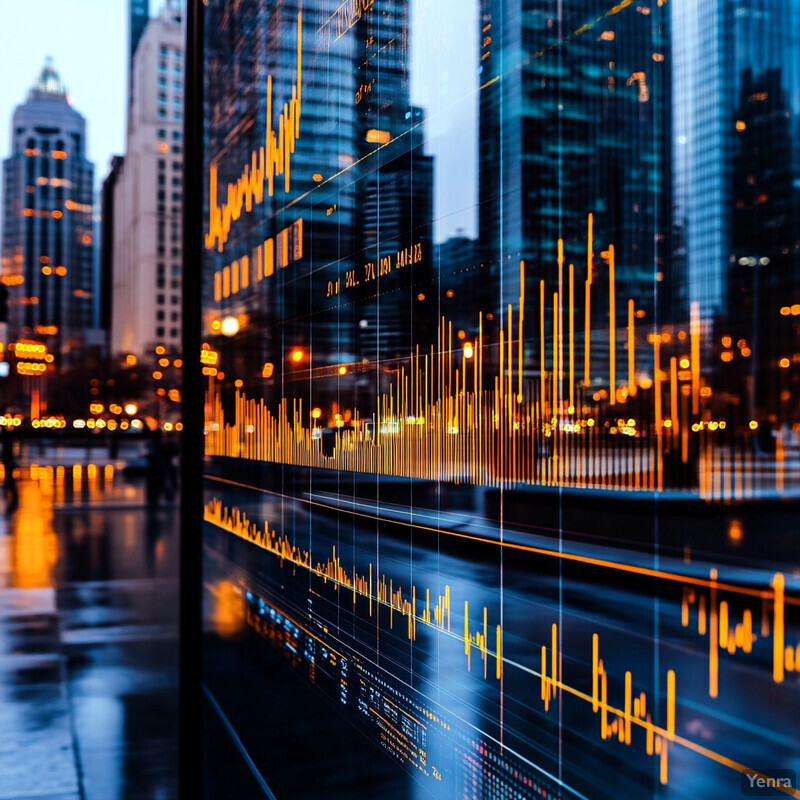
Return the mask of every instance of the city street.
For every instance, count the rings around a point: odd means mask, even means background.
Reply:
[[[117,461],[108,460],[103,449],[24,447],[18,470],[19,508],[11,517],[0,516],[0,799],[33,798],[107,800],[118,798],[170,798],[176,796],[177,733],[177,510],[171,503],[148,509],[141,478],[124,478],[121,467],[136,456],[135,448],[122,448]]]

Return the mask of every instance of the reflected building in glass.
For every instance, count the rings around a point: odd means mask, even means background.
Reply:
[[[335,377],[342,350],[346,361],[355,361],[354,330],[340,318],[337,287],[340,259],[353,261],[355,196],[352,186],[337,184],[338,173],[351,169],[356,160],[354,45],[348,37],[336,37],[334,20],[317,3],[301,9],[300,2],[272,3],[250,0],[233,11],[222,4],[211,4],[208,21],[219,32],[207,54],[206,105],[215,121],[207,141],[208,168],[213,175],[205,223],[207,288],[222,317],[228,315],[248,317],[232,349],[219,334],[210,345],[220,349],[229,369],[248,364],[236,370],[270,399],[279,401],[284,383],[301,395],[307,388],[307,374],[310,364]],[[257,188],[245,201],[247,208],[232,220],[231,186],[238,186],[244,174],[256,176]]]
[[[356,228],[360,291],[358,330],[358,358],[375,362],[408,357],[417,345],[427,348],[435,336],[435,310],[427,295],[434,272],[432,243],[434,162],[425,152],[425,110],[410,104],[410,3],[377,0],[352,28],[352,35],[363,48],[357,51],[355,64],[357,124],[356,134],[358,167]],[[410,298],[408,302],[397,302],[398,296]]]
[[[774,325],[795,325],[789,242],[796,222],[792,173],[776,171],[779,158],[794,163],[792,95],[776,65],[741,64],[703,94],[709,58],[684,37],[685,19],[711,8],[710,3],[582,0],[279,0],[204,3],[205,164],[203,288],[204,453],[203,592],[208,613],[203,667],[211,729],[233,727],[253,773],[279,800],[330,797],[609,800],[617,797],[726,800],[740,790],[742,774],[793,768],[797,747],[794,681],[800,668],[799,583],[792,572],[800,439],[781,410],[774,428],[744,415],[746,391],[763,393],[762,365],[779,355],[794,369],[777,330],[758,321],[775,302]],[[724,279],[712,313],[699,292],[698,223],[710,214],[729,234]],[[731,147],[702,150],[702,165],[675,156],[690,120],[731,117]],[[729,211],[697,210],[699,177],[719,168]],[[767,29],[741,24],[742,43],[756,52],[769,40]],[[207,769],[213,781],[226,781],[225,758],[209,747]],[[711,15],[701,34],[721,43],[727,23]]]
[[[790,308],[796,300],[800,247],[800,70],[798,66],[800,7],[790,0],[739,0],[735,2],[678,0],[671,4],[675,39],[674,93],[675,125],[675,208],[680,257],[676,259],[681,305],[697,303],[707,331],[714,337],[708,349],[721,384],[751,418],[765,420],[797,415],[797,378],[793,357],[799,341]]]
[[[608,387],[609,373],[600,354],[608,352],[608,308],[601,303],[609,277],[609,252],[613,245],[616,288],[620,297],[617,325],[627,324],[627,298],[635,298],[637,323],[650,328],[670,310],[661,286],[669,279],[670,177],[670,20],[668,10],[653,2],[619,10],[596,0],[549,2],[485,0],[481,1],[480,190],[480,244],[483,259],[492,263],[492,287],[508,303],[519,295],[518,260],[526,261],[529,296],[538,297],[539,279],[545,280],[548,299],[554,290],[566,298],[568,264],[575,264],[575,310],[583,323],[585,280],[597,283],[591,300],[596,328],[590,383]],[[559,269],[558,240],[563,239],[563,262]]]
[[[411,105],[408,93],[408,3],[376,3],[355,17],[326,4],[282,3],[274,7],[262,2],[244,3],[235,15],[224,8],[210,8],[209,17],[221,32],[209,57],[208,103],[216,120],[209,146],[214,179],[207,231],[212,231],[215,214],[224,219],[225,186],[236,184],[253,153],[259,158],[266,137],[290,115],[295,125],[289,169],[277,164],[260,200],[221,236],[210,232],[206,241],[223,313],[247,313],[250,325],[242,330],[233,359],[249,353],[248,336],[257,336],[266,395],[286,380],[300,396],[306,391],[309,366],[315,369],[314,391],[319,403],[336,396],[341,378],[352,374],[364,406],[374,403],[377,360],[407,357],[416,342],[431,343],[430,304],[424,301],[432,270],[433,162],[424,152],[424,111]],[[422,299],[405,306],[394,301],[399,293],[419,284]],[[231,95],[228,69],[238,74],[235,97]],[[263,243],[259,251],[243,245],[255,236]],[[260,334],[267,322],[271,335]]]

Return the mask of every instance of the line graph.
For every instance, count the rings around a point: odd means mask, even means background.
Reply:
[[[289,193],[291,184],[291,162],[300,133],[300,121],[302,105],[302,11],[297,16],[297,53],[296,78],[291,90],[291,98],[284,103],[276,124],[273,124],[273,76],[268,74],[266,96],[266,139],[264,144],[251,154],[251,161],[242,168],[241,175],[237,181],[228,183],[224,201],[219,206],[218,193],[218,165],[216,161],[212,162],[209,169],[209,218],[205,241],[206,248],[222,252],[233,224],[244,212],[248,213],[263,202],[265,190],[270,198],[274,195],[276,178],[283,176],[284,192]]]
[[[283,563],[301,568],[323,583],[335,586],[340,602],[351,604],[355,614],[360,610],[378,623],[382,608],[390,631],[397,631],[414,643],[421,625],[461,644],[468,673],[472,671],[472,650],[476,650],[484,680],[501,681],[505,669],[521,667],[515,662],[509,662],[503,656],[503,630],[500,624],[490,624],[486,606],[472,614],[468,599],[463,600],[463,627],[454,626],[452,617],[462,606],[452,595],[451,585],[445,584],[443,594],[431,593],[430,587],[401,586],[370,563],[365,571],[344,567],[335,547],[328,558],[316,561],[309,552],[295,545],[266,522],[260,527],[237,508],[229,508],[213,498],[205,506],[205,520],[220,529],[256,545]],[[634,694],[632,670],[623,671],[623,695],[618,703],[609,696],[610,675],[602,657],[599,633],[591,634],[591,694],[581,691],[564,677],[558,622],[552,622],[550,639],[540,646],[541,660],[537,667],[528,666],[525,670],[538,678],[542,708],[546,714],[562,692],[585,701],[599,720],[598,733],[601,740],[628,746],[636,744],[635,730],[643,733],[640,743],[648,757],[657,758],[660,783],[669,782],[669,749],[677,744],[740,772],[754,773],[752,769],[677,733],[676,724],[676,671],[668,668],[664,675],[666,690],[659,716],[667,722],[661,725],[654,723],[654,700],[643,691]],[[731,629],[731,636],[741,644],[738,652],[728,642],[728,601],[719,599],[716,570],[712,570],[708,593],[712,599],[709,624],[698,635],[708,634],[710,645],[709,656],[710,698],[718,697],[718,651],[751,653],[758,638],[750,629],[753,611],[745,608],[742,621]],[[765,601],[760,637],[773,639],[774,664],[772,677],[775,683],[782,683],[790,656],[800,644],[785,648],[784,629],[784,576],[777,572],[772,579],[771,616]],[[687,610],[699,595],[692,586],[682,587],[681,624],[688,627]],[[749,645],[743,634],[749,633]]]

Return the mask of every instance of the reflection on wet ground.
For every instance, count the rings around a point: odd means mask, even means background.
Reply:
[[[0,800],[30,798],[102,800],[121,798],[164,800],[177,796],[177,508],[167,503],[151,509],[145,505],[142,479],[123,476],[122,467],[134,454],[123,452],[115,461],[104,457],[104,451],[66,448],[27,451],[17,471],[20,507],[10,517],[0,516]]]

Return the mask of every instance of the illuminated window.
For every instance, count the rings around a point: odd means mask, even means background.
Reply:
[[[369,129],[366,134],[366,141],[369,143],[385,144],[389,142],[391,138],[391,134],[387,131],[375,129]]]

